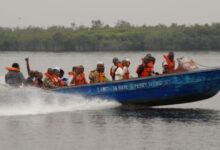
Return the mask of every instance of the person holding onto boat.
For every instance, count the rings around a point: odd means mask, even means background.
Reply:
[[[163,74],[171,73],[171,72],[175,71],[175,64],[174,53],[173,52],[169,52],[168,55],[164,55],[162,56],[166,59],[162,62],[163,72]]]
[[[144,77],[152,76],[154,73],[154,67],[155,59],[151,54],[147,54],[144,58],[140,58],[142,59],[142,64],[137,67],[136,73],[137,73],[139,78]]]
[[[52,88],[57,88],[58,87],[56,82],[53,76],[54,72],[52,68],[48,68],[48,70],[46,74],[45,72],[45,77],[43,81],[45,88],[54,89]]]
[[[112,80],[115,80],[115,72],[117,69],[117,62],[119,61],[117,57],[114,57],[113,60],[113,64],[115,64],[111,67],[110,71],[110,75],[112,78]]]
[[[18,63],[14,63],[13,62],[12,67],[7,67],[5,68],[9,71],[8,72],[5,76],[5,80],[6,84],[11,86],[16,87],[23,86],[25,83],[25,79],[23,75],[20,71],[20,68]]]
[[[110,80],[105,76],[104,69],[105,71],[104,63],[99,61],[98,63],[97,61],[97,66],[96,70],[91,71],[89,75],[90,83],[90,84],[97,83],[107,82]]]
[[[115,80],[120,80],[124,79],[124,75],[126,74],[128,67],[127,69],[127,65],[123,66],[121,62],[119,61],[115,62],[117,63],[117,68],[115,72]]]

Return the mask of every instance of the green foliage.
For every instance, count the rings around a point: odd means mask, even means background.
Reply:
[[[210,25],[207,24],[203,25],[198,25],[196,24],[191,26],[179,25],[173,23],[171,26],[167,26],[160,24],[156,26],[134,26],[125,21],[118,21],[114,27],[110,27],[109,25],[105,25],[99,20],[93,20],[91,28],[81,25],[77,27],[75,23],[71,23],[71,27],[53,26],[46,29],[37,27],[29,27],[24,29],[18,28],[6,28],[0,27],[0,50],[11,51],[23,50],[24,51],[102,51],[133,50],[202,50],[220,50],[220,23],[214,23]]]

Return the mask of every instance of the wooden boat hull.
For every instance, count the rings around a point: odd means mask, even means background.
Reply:
[[[96,84],[85,85],[81,86],[61,88],[55,89],[56,92],[71,94],[79,94],[86,97],[93,98],[97,97],[103,99],[115,100],[123,104],[134,104],[152,106],[164,105],[185,103],[190,102],[201,100],[209,98],[217,94],[220,89],[220,68],[215,68],[213,69],[199,70],[182,73],[177,73],[165,75],[156,76],[144,78],[134,79],[118,81]]]

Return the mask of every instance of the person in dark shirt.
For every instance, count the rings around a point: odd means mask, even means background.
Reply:
[[[29,57],[25,58],[27,69],[29,77],[26,79],[25,84],[27,86],[34,86],[34,82],[35,72],[36,71],[30,70],[29,62],[29,58],[27,58]]]
[[[25,83],[25,79],[23,75],[20,71],[20,68],[18,63],[14,63],[13,62],[12,67],[7,67],[5,68],[9,71],[8,72],[5,76],[5,80],[6,84],[11,86],[16,87],[23,86]]]

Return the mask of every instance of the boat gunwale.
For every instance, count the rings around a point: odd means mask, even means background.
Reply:
[[[152,76],[141,78],[137,78],[122,80],[114,81],[99,83],[90,84],[75,86],[64,87],[60,87],[55,89],[52,89],[55,91],[59,89],[72,89],[84,87],[91,86],[98,86],[96,85],[100,86],[109,84],[113,84],[132,82],[145,80],[149,80],[157,78],[163,78],[172,76],[192,74],[203,73],[207,72],[220,71],[220,67],[216,67],[218,68],[201,69],[185,72],[176,73],[166,74],[162,74],[154,76]]]

